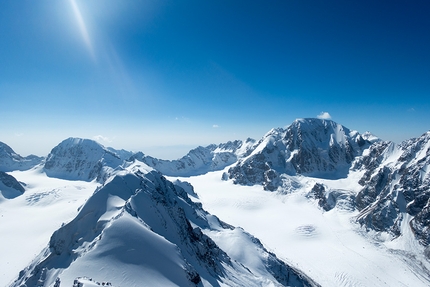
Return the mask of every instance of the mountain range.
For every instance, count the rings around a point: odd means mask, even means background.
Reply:
[[[8,286],[92,286],[89,277],[118,286],[359,286],[363,278],[346,278],[344,273],[338,272],[328,279],[313,271],[311,262],[297,266],[283,252],[280,257],[276,251],[279,245],[268,246],[256,237],[267,235],[260,229],[255,229],[256,235],[203,208],[212,204],[200,195],[216,198],[216,194],[205,193],[204,188],[196,190],[190,182],[215,175],[218,188],[242,187],[252,195],[251,187],[260,189],[262,198],[275,195],[285,201],[300,198],[297,204],[310,203],[325,217],[338,216],[348,218],[348,228],[375,246],[375,252],[380,252],[381,246],[388,246],[387,252],[400,256],[409,271],[396,282],[411,282],[418,277],[423,286],[429,285],[430,253],[430,132],[397,145],[380,139],[368,132],[361,134],[330,120],[308,118],[295,120],[289,127],[272,129],[258,141],[251,139],[195,148],[179,160],[161,160],[142,153],[108,148],[92,140],[69,138],[55,146],[47,157],[22,157],[5,144],[0,143],[0,210],[6,213],[14,207],[29,209],[31,199],[37,198],[37,204],[57,205],[71,213],[67,221],[57,228],[51,228],[50,238],[43,238],[47,242],[29,262],[17,261],[18,270],[9,276]],[[85,198],[77,213],[72,211],[63,200],[62,185],[73,185],[78,192],[80,185],[94,188]],[[316,225],[299,225],[294,232],[317,239],[318,233]],[[60,186],[48,191],[32,182],[33,177],[41,181],[54,182]],[[237,209],[230,219],[237,220],[241,209]],[[390,273],[376,270],[375,277]],[[241,204],[248,203],[246,198],[241,198]],[[297,211],[294,216],[304,216]],[[67,200],[74,200],[72,193]],[[384,286],[376,282],[374,286]]]

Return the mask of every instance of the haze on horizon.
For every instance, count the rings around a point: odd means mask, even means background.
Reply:
[[[0,139],[22,155],[34,154],[45,155],[58,143],[71,136],[96,139],[106,146],[143,152],[162,158],[177,158],[193,147],[249,137],[258,139],[272,128],[288,126],[295,118],[316,117],[325,111],[336,122],[362,133],[368,130],[383,139],[397,142],[418,136],[430,129],[430,53],[430,3],[426,1],[364,1],[354,2],[332,1],[274,1],[269,4],[265,1],[169,1],[97,0],[37,1],[5,0],[0,3],[0,115]]]

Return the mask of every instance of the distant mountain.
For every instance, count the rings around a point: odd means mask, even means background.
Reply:
[[[48,247],[26,268],[20,272],[19,277],[11,286],[52,286],[60,282],[70,287],[75,278],[78,283],[84,279],[76,279],[85,276],[117,286],[141,286],[140,281],[150,286],[319,286],[302,273],[287,265],[265,249],[259,240],[239,228],[232,227],[202,209],[201,204],[195,203],[190,199],[184,189],[168,181],[158,172],[136,160],[122,171],[117,171],[88,200],[74,220],[60,228],[52,235]],[[85,279],[90,285],[94,281]]]
[[[266,190],[275,190],[282,185],[282,175],[303,175],[315,177],[335,179],[346,177],[353,161],[357,156],[361,155],[363,151],[371,145],[370,141],[363,138],[360,134],[330,120],[312,119],[308,118],[295,120],[287,129],[273,129],[262,138],[249,156],[239,161],[236,165],[229,169],[227,177],[233,180],[237,184],[247,185],[262,184]]]
[[[80,180],[89,181],[96,180],[102,183],[114,169],[122,165],[125,157],[131,154],[124,152],[116,153],[114,149],[109,149],[93,140],[76,138],[68,138],[53,148],[47,158],[44,166],[44,170],[48,176],[64,179],[73,180]]]
[[[201,146],[191,150],[187,155],[177,160],[163,160],[144,155],[143,153],[138,153],[133,156],[133,159],[137,159],[156,169],[165,175],[170,176],[192,176],[204,174],[211,171],[221,170],[234,163],[238,160],[250,154],[254,148],[255,140],[249,138],[245,141],[238,140],[217,145],[213,144],[206,147],[201,147]]]
[[[41,163],[44,158],[33,155],[30,155],[26,157],[23,157],[15,152],[13,149],[6,144],[0,141],[0,171],[7,172],[17,170],[27,170]]]
[[[186,155],[180,159],[176,160],[165,160],[159,159],[146,155],[141,152],[134,153],[126,150],[116,150],[112,148],[107,148],[93,140],[76,138],[70,138],[65,140],[55,147],[47,157],[44,167],[47,176],[71,180],[82,180],[89,181],[96,180],[101,183],[116,169],[121,169],[121,166],[127,162],[131,162],[137,159],[156,169],[165,175],[172,176],[187,176],[204,174],[210,171],[220,170],[234,163],[239,159],[249,154],[255,141],[250,139],[244,142],[238,140],[217,145],[213,144],[206,147],[198,147],[192,150]]]

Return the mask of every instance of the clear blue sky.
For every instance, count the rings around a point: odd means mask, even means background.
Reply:
[[[430,129],[430,2],[426,0],[406,1],[251,1],[219,0],[215,1],[109,0],[1,0],[0,8],[0,139],[22,154],[46,155],[60,141],[70,136],[96,138],[106,146],[136,150],[159,157],[176,158],[192,147],[251,137],[258,139],[271,128],[288,126],[295,118],[316,116],[327,111],[335,121],[360,132],[368,130],[384,139],[398,142],[420,135]]]

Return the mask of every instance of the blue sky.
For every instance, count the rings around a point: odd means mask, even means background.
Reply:
[[[369,131],[384,139],[398,142],[420,135],[430,129],[430,2],[425,0],[409,1],[222,1],[89,0],[2,0],[0,8],[0,139],[22,154],[46,155],[60,141],[70,136],[98,139],[105,146],[134,150],[164,158],[179,157],[192,147],[251,137],[258,139],[273,127],[285,127],[297,118],[318,116],[321,112],[328,112],[333,120],[359,132]]]

